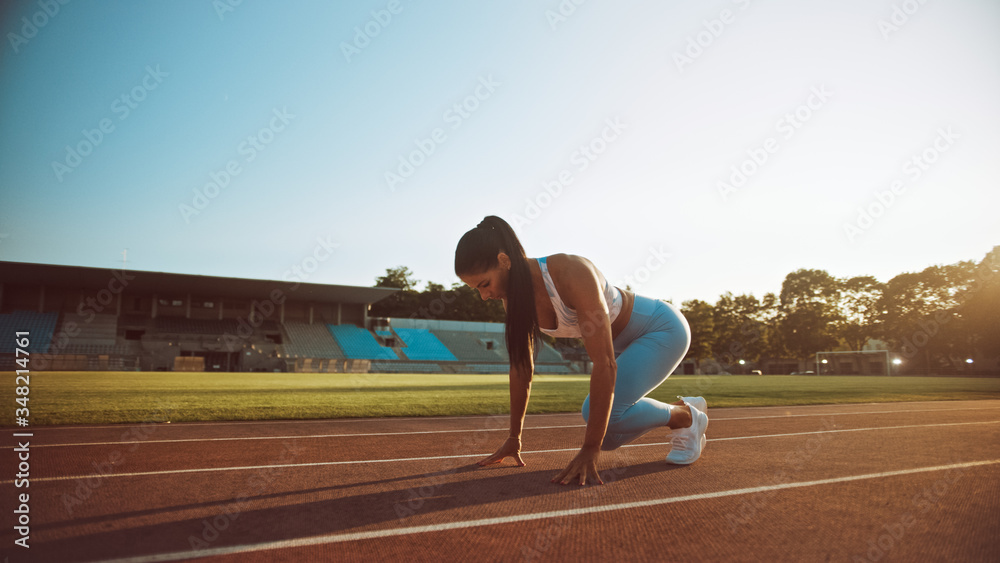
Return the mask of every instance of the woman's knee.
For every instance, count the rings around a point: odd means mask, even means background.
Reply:
[[[590,398],[589,395],[585,398],[581,408],[581,413],[585,422],[589,422],[589,400]]]
[[[619,425],[624,425],[624,413],[617,413],[613,410],[609,417],[607,429],[607,434],[617,433],[621,433],[625,431],[625,428],[619,428]]]

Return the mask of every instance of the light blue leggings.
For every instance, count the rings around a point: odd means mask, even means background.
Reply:
[[[602,446],[602,450],[613,450],[638,438],[654,428],[666,426],[670,419],[670,405],[644,396],[663,383],[684,358],[691,341],[689,325],[679,310],[671,304],[662,301],[636,295],[630,320],[613,343],[616,356],[617,372],[613,401],[608,427]],[[584,421],[589,419],[589,394],[581,407]]]

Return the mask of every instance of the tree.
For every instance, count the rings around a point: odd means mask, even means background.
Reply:
[[[785,314],[781,324],[782,338],[788,350],[800,359],[812,357],[818,351],[829,350],[837,346],[838,341],[833,331],[832,319],[828,310],[820,303],[803,303],[793,310]]]
[[[495,300],[491,301],[483,301],[477,292],[463,283],[454,283],[451,288],[446,290],[444,286],[436,283],[428,282],[427,288],[419,296],[419,308],[412,314],[413,318],[487,322],[505,322],[505,313],[501,302]]]
[[[997,361],[1000,357],[1000,285],[1000,246],[995,246],[975,268],[973,278],[968,288],[958,296],[962,303],[964,331],[971,336],[973,348],[985,359],[989,358],[992,364],[983,367],[988,368],[1000,367]]]
[[[860,351],[869,340],[879,335],[879,322],[881,315],[879,304],[885,285],[879,282],[873,276],[859,276],[852,278],[839,280],[840,287],[840,297],[839,302],[840,318],[836,328],[836,333],[849,349],[855,351]]]
[[[386,275],[377,277],[375,287],[398,288],[402,290],[371,305],[370,315],[376,317],[408,317],[417,310],[418,299],[415,289],[417,280],[413,279],[413,273],[406,266],[397,266],[399,267],[386,269]]]
[[[387,268],[384,276],[377,277],[375,287],[382,287],[397,288],[406,291],[415,291],[418,280],[413,278],[413,273],[408,267],[400,265],[395,268]]]
[[[712,347],[714,336],[713,305],[700,300],[692,300],[682,303],[682,313],[687,320],[691,330],[691,344],[687,355],[695,361],[696,367],[700,367],[700,361],[712,358]]]
[[[838,344],[835,327],[841,320],[837,307],[839,296],[839,282],[824,270],[801,269],[787,275],[783,283],[780,298],[781,320],[779,326],[781,339],[787,349],[801,359],[810,357],[818,351],[831,349]]]
[[[788,352],[782,337],[780,328],[782,320],[780,302],[778,297],[773,293],[767,293],[761,300],[757,316],[757,320],[761,323],[763,340],[759,347],[758,357],[763,358],[783,358],[787,356]]]
[[[959,366],[959,357],[966,357],[974,347],[973,337],[968,334],[962,334],[963,316],[966,312],[962,304],[967,299],[975,278],[975,265],[971,262],[962,262],[946,266],[931,266],[918,273],[906,273],[895,276],[886,285],[880,305],[883,337],[908,360],[913,360],[924,369],[932,371]]]
[[[783,282],[780,297],[781,306],[790,311],[795,309],[800,305],[818,303],[827,307],[832,308],[839,296],[839,281],[824,270],[800,269],[795,272],[788,274]]]
[[[715,355],[723,364],[732,365],[740,360],[757,361],[761,356],[763,345],[764,323],[760,320],[761,304],[754,295],[744,295],[734,296],[729,292],[720,296],[713,310],[713,321],[715,336],[712,349]]]

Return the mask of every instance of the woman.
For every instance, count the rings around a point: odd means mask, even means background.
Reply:
[[[684,317],[673,305],[612,287],[592,263],[583,257],[561,254],[529,260],[512,228],[500,217],[489,216],[462,237],[456,249],[455,272],[465,284],[479,291],[482,299],[502,299],[506,313],[506,341],[510,359],[510,434],[506,441],[494,454],[478,463],[487,466],[511,456],[520,467],[525,465],[520,455],[522,426],[529,397],[539,330],[553,336],[582,338],[593,365],[589,393],[581,409],[587,425],[583,446],[567,467],[551,481],[566,484],[577,479],[581,486],[589,481],[603,484],[596,468],[600,450],[614,450],[653,429],[664,426],[676,430],[666,462],[685,465],[697,460],[703,450],[708,422],[706,401],[700,397],[685,397],[670,405],[644,396],[660,385],[681,362],[690,344],[690,330]]]

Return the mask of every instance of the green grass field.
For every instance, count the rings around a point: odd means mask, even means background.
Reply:
[[[29,425],[128,423],[175,421],[250,420],[495,414],[508,412],[507,375],[339,374],[72,372],[37,372],[30,375]],[[671,403],[677,395],[704,395],[712,407],[983,399],[1000,399],[1000,378],[756,376],[672,376],[649,396]],[[577,412],[588,391],[588,376],[542,376],[535,376],[528,413]],[[1,423],[13,427],[16,404],[13,384],[1,392],[6,404]]]

